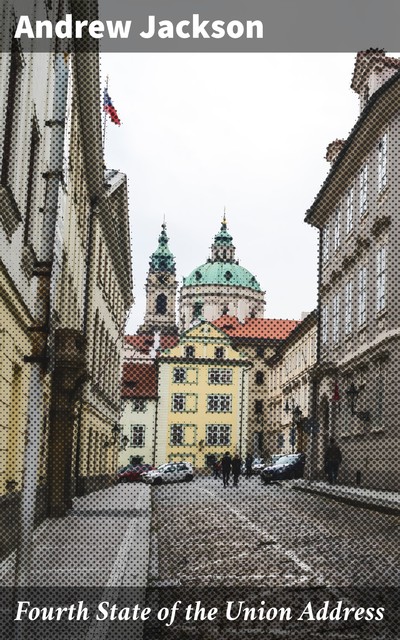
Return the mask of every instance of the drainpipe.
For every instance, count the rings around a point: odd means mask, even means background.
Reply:
[[[59,201],[59,193],[63,178],[63,157],[68,86],[68,60],[63,52],[57,51],[54,56],[53,118],[45,124],[51,128],[49,170],[45,176],[47,184],[41,231],[40,255],[41,260],[35,267],[34,274],[37,278],[36,300],[34,305],[35,335],[33,354],[25,357],[25,362],[30,363],[30,371],[28,405],[28,422],[26,432],[26,443],[24,455],[24,478],[21,502],[21,532],[16,555],[16,583],[20,585],[29,584],[32,565],[33,538],[37,497],[41,430],[43,419],[43,397],[42,390],[45,372],[49,359],[48,353],[49,343],[48,336],[50,327],[51,283],[55,235]]]
[[[98,198],[95,196],[91,198],[87,239],[87,245],[88,249],[86,257],[86,267],[84,289],[84,296],[82,329],[83,337],[86,342],[87,335],[89,298],[90,294],[90,281],[93,253],[93,245],[94,217],[99,210],[96,210],[98,203]],[[85,492],[84,485],[80,478],[81,435],[82,433],[83,404],[84,386],[80,389],[79,408],[79,412],[77,424],[77,435],[75,459],[75,492],[77,496],[82,496]]]
[[[239,455],[242,459],[242,449],[243,427],[244,404],[244,375],[246,371],[250,371],[253,367],[252,363],[250,366],[242,368],[241,377],[241,401],[240,420],[239,443]]]
[[[321,296],[320,292],[321,286],[322,262],[322,230],[319,230],[319,245],[318,268],[318,276],[317,311],[317,342],[316,365],[317,367],[320,363],[321,355]],[[308,476],[308,482],[310,483],[315,479],[316,471],[314,467],[315,465],[315,438],[314,427],[312,427],[310,431],[310,463]],[[311,415],[314,425],[317,421],[318,413],[318,379],[314,375],[312,382]]]

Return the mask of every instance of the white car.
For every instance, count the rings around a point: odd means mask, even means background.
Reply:
[[[156,469],[142,475],[142,478],[144,482],[156,485],[167,483],[186,481],[191,481],[194,476],[192,466],[186,462],[179,462],[175,463],[166,463],[161,465]]]

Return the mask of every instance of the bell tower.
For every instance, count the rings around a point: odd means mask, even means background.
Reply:
[[[175,259],[169,248],[165,222],[163,222],[157,248],[150,258],[149,269],[146,284],[146,310],[143,324],[139,328],[137,334],[147,334],[152,335],[157,332],[163,335],[175,335],[179,332],[176,323],[176,296],[178,284],[176,280],[176,272]]]

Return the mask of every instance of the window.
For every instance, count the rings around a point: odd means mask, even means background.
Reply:
[[[145,447],[145,425],[132,424],[130,428],[130,447]]]
[[[255,400],[255,413],[258,414],[262,414],[264,411],[264,404],[263,400]]]
[[[208,384],[232,384],[232,369],[213,369],[209,369],[208,376]]]
[[[329,227],[325,226],[323,229],[322,234],[322,261],[326,263],[329,259]]]
[[[346,233],[348,234],[352,231],[353,227],[353,187],[348,190],[347,196],[346,219]]]
[[[172,411],[177,412],[184,412],[186,408],[186,395],[184,394],[173,394],[172,401]]]
[[[29,158],[29,164],[27,180],[27,190],[26,205],[24,229],[24,243],[27,244],[30,240],[33,198],[36,186],[38,163],[39,137],[39,133],[35,122],[33,122],[32,127]]]
[[[336,251],[340,246],[340,235],[341,217],[341,213],[339,208],[336,208],[335,214],[334,229],[334,250]]]
[[[232,399],[231,395],[217,394],[207,395],[207,412],[232,412]]]
[[[231,444],[231,425],[225,424],[217,424],[213,425],[206,425],[206,446],[221,445],[225,446]]]
[[[1,184],[5,186],[9,185],[11,168],[12,168],[13,153],[15,149],[15,138],[17,130],[16,124],[18,117],[20,93],[20,87],[22,75],[22,59],[17,42],[14,38],[12,41],[10,56],[10,68],[8,84],[8,96],[5,117],[5,129],[4,138],[2,142],[3,148],[3,152],[1,170]]]
[[[264,384],[264,374],[262,371],[258,371],[256,372],[255,381],[258,386]]]
[[[385,295],[386,273],[386,247],[381,247],[377,253],[377,310],[378,312],[382,311],[385,307]]]
[[[184,443],[184,430],[183,425],[171,425],[170,430],[170,445],[172,446],[176,446],[183,445]]]
[[[256,349],[256,353],[257,357],[262,358],[264,357],[265,350],[263,346],[259,345]]]
[[[157,296],[156,301],[156,314],[159,315],[165,315],[167,311],[167,296],[163,293],[161,293]]]
[[[358,323],[360,327],[365,323],[366,319],[366,286],[367,272],[366,267],[361,267],[359,271],[358,282]]]
[[[345,290],[345,334],[348,335],[351,333],[352,329],[352,282],[350,281],[346,283]]]
[[[132,411],[137,412],[142,412],[146,411],[146,400],[142,398],[136,398],[132,399]]]
[[[339,294],[336,294],[333,299],[333,339],[334,343],[337,343],[339,339],[340,315],[340,298]]]
[[[322,338],[322,344],[326,344],[327,343],[328,335],[328,308],[326,304],[322,309],[322,324],[321,331],[322,335],[321,340]]]
[[[196,302],[193,307],[193,319],[201,318],[203,310],[203,304],[200,302]]]
[[[367,168],[367,164],[360,170],[359,181],[359,212],[361,218],[367,211],[367,175],[368,171]]]
[[[379,150],[378,157],[378,193],[384,190],[387,185],[387,132],[382,137],[379,142],[378,149]]]
[[[216,347],[215,350],[215,358],[218,359],[223,359],[224,357],[224,348],[222,347]]]
[[[174,383],[183,383],[187,381],[187,369],[178,367],[173,369],[173,379]]]
[[[191,359],[189,358],[194,358],[195,354],[195,350],[194,346],[188,346],[186,347],[185,348],[185,357]]]
[[[171,406],[173,412],[197,412],[197,394],[193,393],[179,393],[177,394],[172,394],[172,408]]]

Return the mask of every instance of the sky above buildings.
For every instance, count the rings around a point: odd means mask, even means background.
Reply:
[[[135,303],[128,322],[128,332],[132,333],[142,321],[145,309],[145,282],[150,254],[155,250],[164,215],[166,219],[171,248],[176,258],[178,282],[207,259],[213,237],[219,228],[225,207],[239,262],[256,276],[266,294],[266,317],[299,319],[302,312],[315,309],[317,286],[317,231],[304,223],[304,217],[328,172],[329,165],[324,158],[327,145],[336,138],[346,138],[359,115],[358,96],[350,89],[355,53],[316,54],[116,54],[102,55],[102,79],[109,75],[109,93],[123,125],[119,127],[107,121],[105,154],[107,166],[121,170],[128,175],[131,224]]]

